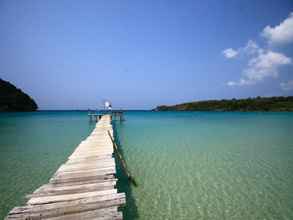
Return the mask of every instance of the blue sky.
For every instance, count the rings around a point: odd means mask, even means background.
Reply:
[[[249,97],[256,96],[293,95],[293,13],[293,1],[269,0],[233,1],[161,1],[157,0],[137,1],[62,1],[29,1],[0,0],[0,77],[13,83],[34,97],[41,109],[86,109],[100,106],[103,99],[110,99],[115,107],[138,109],[149,109],[161,104],[171,104],[196,100]]]

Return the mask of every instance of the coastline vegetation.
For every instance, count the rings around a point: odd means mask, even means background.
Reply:
[[[253,98],[241,99],[232,99],[212,100],[189,102],[180,104],[172,105],[162,105],[155,108],[154,111],[241,111],[245,112],[250,111],[276,111],[276,112],[280,111],[284,112],[285,111],[293,111],[293,96],[283,97],[284,96],[276,97],[258,97]]]
[[[38,107],[35,101],[28,95],[21,90],[17,88],[9,82],[5,81],[0,78],[0,112],[4,112],[27,111],[35,111],[39,108]]]

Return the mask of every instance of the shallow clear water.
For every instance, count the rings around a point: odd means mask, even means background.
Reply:
[[[43,184],[46,183],[62,162],[63,163],[80,141],[90,133],[93,125],[88,123],[87,112],[51,112],[22,113],[0,113],[0,219],[2,219],[12,207],[19,205],[26,200],[24,196]]]
[[[293,113],[170,113],[165,112],[159,113],[131,113],[126,115],[127,121],[116,126],[125,158],[131,171],[137,180],[139,187],[132,187],[130,192],[135,203],[125,211],[130,219],[135,216],[141,219],[238,219],[293,219]]]
[[[115,122],[116,134],[128,166],[139,185],[135,187],[129,185],[125,177],[119,172],[120,177],[119,190],[127,191],[127,205],[124,209],[126,219],[286,219],[293,219],[293,113],[231,113],[183,112],[179,113],[161,112],[129,112],[125,115],[126,121],[122,123]],[[0,114],[0,220],[10,208],[24,201],[23,196],[48,180],[58,167],[67,157],[81,140],[88,135],[94,125],[89,124],[86,112],[39,112],[35,113],[20,113]]]

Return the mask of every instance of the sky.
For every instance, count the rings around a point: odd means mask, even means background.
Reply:
[[[215,1],[177,0],[162,1],[158,0],[134,1],[126,0],[72,1],[68,0],[32,1],[0,0],[0,78],[11,82],[33,97],[41,109],[77,109],[100,108],[103,100],[111,100],[113,108],[134,109],[151,109],[158,105],[210,99],[242,98],[260,96],[283,96],[293,95],[293,0],[279,0]]]

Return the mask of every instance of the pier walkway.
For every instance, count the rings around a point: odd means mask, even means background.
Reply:
[[[64,164],[60,166],[48,183],[35,190],[31,195],[27,195],[29,199],[25,205],[20,207],[16,207],[11,210],[6,218],[8,220],[28,220],[33,219],[68,220],[75,220],[80,219],[84,220],[97,219],[105,220],[114,219],[122,219],[122,212],[117,208],[125,203],[125,193],[118,193],[115,187],[117,179],[115,178],[116,170],[115,160],[113,157],[113,144],[108,134],[108,130],[113,135],[110,115],[103,115],[92,132],[85,140],[81,142],[72,154]]]

